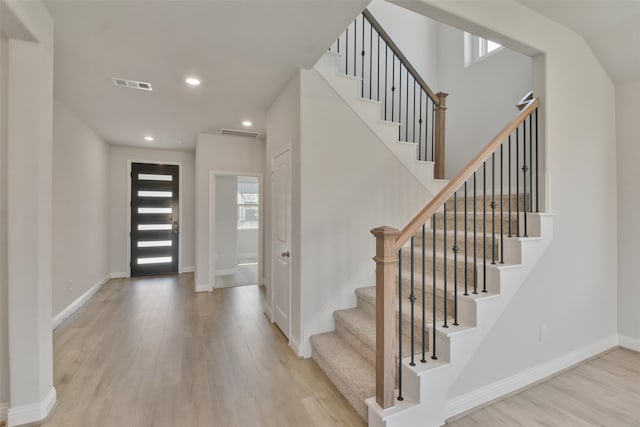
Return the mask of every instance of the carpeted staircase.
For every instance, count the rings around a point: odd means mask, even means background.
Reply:
[[[425,227],[424,250],[426,257],[424,299],[422,289],[423,236],[421,231],[414,238],[414,284],[416,323],[414,327],[414,353],[418,362],[422,357],[422,304],[425,300],[425,325],[430,324],[432,316],[433,274],[432,254],[434,232],[436,237],[436,288],[438,305],[443,303],[445,270],[447,279],[448,318],[452,324],[455,315],[453,299],[456,275],[458,294],[464,294],[465,272],[469,294],[473,293],[474,276],[477,281],[477,291],[482,294],[484,254],[489,265],[495,252],[496,263],[500,262],[500,242],[498,237],[500,229],[500,197],[496,196],[496,215],[493,223],[489,195],[486,200],[482,197],[476,197],[475,248],[474,241],[473,197],[468,198],[466,222],[464,214],[464,199],[458,197],[455,215],[453,199],[447,205],[447,228],[445,233],[443,225],[444,212],[437,214],[435,226],[429,225]],[[334,312],[335,331],[311,336],[312,357],[320,367],[363,418],[367,419],[366,399],[375,395],[375,385],[376,297],[375,286],[356,289],[357,307]],[[402,289],[403,357],[411,355],[410,326],[410,302],[411,284],[410,273],[411,249],[409,244],[402,249]],[[456,242],[460,248],[456,265],[452,250],[448,252],[445,265],[442,249],[446,234],[447,246],[451,250]],[[515,212],[511,217],[505,214],[502,225],[506,236],[510,221],[514,236],[517,225]],[[483,240],[483,207],[488,218],[486,234]],[[429,347],[429,328],[425,328],[425,348]],[[438,318],[443,318],[443,307],[435,306]],[[467,225],[466,264],[464,236],[465,221]],[[514,208],[518,199],[512,195],[511,202]],[[502,200],[507,210],[508,197],[504,196]],[[491,231],[494,223],[496,228],[495,239]],[[455,237],[454,218],[457,225],[457,241]],[[520,194],[520,207],[524,202],[524,197]]]

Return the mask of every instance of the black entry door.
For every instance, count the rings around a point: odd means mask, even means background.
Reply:
[[[178,269],[179,204],[178,184],[179,166],[141,163],[133,163],[131,175],[131,276],[138,276],[177,273]]]

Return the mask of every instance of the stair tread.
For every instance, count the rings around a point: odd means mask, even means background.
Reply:
[[[347,343],[341,339],[335,332],[329,332],[312,336],[311,341],[314,350],[328,363],[335,374],[339,376],[343,383],[349,386],[352,392],[362,399],[365,399],[375,395],[375,367],[370,364]],[[344,390],[340,390],[344,394],[348,394]],[[327,376],[332,377],[328,372]]]

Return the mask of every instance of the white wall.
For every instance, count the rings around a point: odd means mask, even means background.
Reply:
[[[215,175],[215,255],[214,253],[216,274],[229,274],[230,270],[236,271],[237,267],[238,241],[237,218],[237,176],[231,175]]]
[[[196,280],[196,291],[212,290],[214,284],[210,266],[213,265],[210,235],[215,229],[210,222],[211,190],[210,186],[211,172],[232,172],[237,174],[262,175],[264,171],[265,161],[265,144],[263,140],[207,134],[199,134],[196,147]]]
[[[617,331],[617,277],[616,198],[615,113],[612,103],[614,92],[613,84],[582,38],[514,1],[443,2],[435,0],[412,2],[413,7],[434,18],[531,54],[545,53],[534,57],[534,92],[541,97],[545,150],[543,154],[548,183],[546,202],[547,211],[555,213],[553,242],[493,330],[482,344],[447,396],[455,397],[574,352],[585,356],[614,342]],[[544,342],[539,341],[539,326],[548,325]]]
[[[302,327],[300,339],[305,357],[310,354],[308,339],[313,334],[333,329],[333,311],[355,305],[355,288],[375,285],[375,265],[371,258],[375,255],[375,240],[369,230],[384,225],[401,228],[424,206],[430,196],[417,180],[377,137],[371,130],[316,72],[303,70],[301,74],[301,110],[302,114],[301,141],[301,265],[301,321]]]
[[[54,246],[53,265],[53,314],[57,314],[91,288],[107,279],[109,274],[109,193],[108,189],[109,177],[109,146],[104,140],[79,120],[77,116],[59,102],[54,101],[53,120],[53,242]]]
[[[7,102],[8,80],[7,72],[8,62],[8,40],[0,32],[0,405],[8,404],[9,400],[8,329],[8,295],[7,260],[7,144],[7,117],[8,109]],[[0,409],[0,421],[5,420],[6,416],[6,409]]]
[[[38,421],[47,416],[56,402],[56,392],[53,386],[52,342],[51,324],[52,312],[52,121],[53,86],[53,22],[44,5],[40,1],[12,2],[0,0],[0,30],[9,37],[7,100],[7,240],[9,369],[10,373],[10,405],[7,425],[15,425]]]
[[[374,17],[381,25],[395,43],[399,46],[403,53],[434,92],[438,92],[443,89],[440,80],[439,57],[439,24],[431,19],[383,0],[374,0],[367,7]]]
[[[640,147],[637,142],[640,134],[640,122],[637,117],[640,110],[640,80],[616,86],[617,146],[617,166],[618,226],[617,230],[618,242],[618,277],[619,281],[618,294],[618,325],[621,338],[621,343],[640,350],[640,311],[638,307],[640,303],[640,284],[637,268],[638,242],[640,238],[640,226],[637,213],[640,209],[640,195],[638,185],[640,181],[640,168],[638,168],[638,159],[640,159]]]
[[[258,229],[239,229],[237,235],[237,252],[239,257],[251,257],[257,255],[258,251],[259,237]]]
[[[506,48],[493,52],[466,68],[464,62],[464,31],[441,23],[440,28],[438,63],[441,89],[449,95],[447,99],[446,124],[445,178],[452,178],[506,125],[514,119],[519,112],[515,105],[525,94],[532,90],[532,58]]]
[[[264,248],[264,275],[266,290],[266,311],[271,319],[271,311],[272,294],[271,273],[272,254],[271,241],[271,204],[270,206],[272,160],[274,156],[280,153],[288,147],[290,151],[291,167],[291,209],[292,215],[291,234],[291,276],[292,286],[291,299],[292,303],[291,312],[291,337],[296,337],[293,342],[294,347],[298,347],[300,332],[300,262],[301,258],[300,247],[300,131],[301,122],[300,101],[300,73],[296,72],[275,101],[269,108],[267,114],[266,169],[268,179],[264,179],[264,195],[263,202],[265,243]]]
[[[109,146],[109,165],[110,176],[109,180],[110,202],[110,253],[109,257],[111,274],[126,275],[129,271],[129,261],[128,257],[129,245],[128,237],[130,220],[129,215],[130,172],[129,168],[130,162],[175,163],[181,163],[181,181],[180,185],[181,193],[180,234],[181,242],[179,258],[179,265],[184,270],[192,270],[194,266],[195,234],[194,222],[195,192],[195,160],[193,152],[132,148],[117,146]]]

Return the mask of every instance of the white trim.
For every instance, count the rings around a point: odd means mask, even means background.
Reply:
[[[303,347],[300,344],[295,338],[291,337],[289,340],[289,346],[291,347],[298,357],[302,358],[306,358],[309,356],[305,356]]]
[[[231,268],[229,269],[224,269],[216,270],[215,272],[215,276],[232,275],[236,274],[238,272],[238,268]]]
[[[619,335],[619,344],[620,346],[631,350],[640,352],[640,339],[638,339],[623,335]]]
[[[267,317],[271,323],[274,323],[274,319],[273,318],[271,305],[269,304],[265,301],[264,308],[264,312]]]
[[[446,401],[445,406],[446,419],[450,418],[519,390],[541,380],[545,379],[561,371],[571,367],[587,359],[618,345],[618,335],[612,335],[604,339],[573,351],[550,361],[508,377]]]
[[[210,284],[200,284],[196,283],[195,288],[195,292],[212,292],[213,290],[213,286]]]
[[[183,267],[180,273],[188,273],[195,272],[195,268],[194,266],[190,266],[188,267]]]
[[[183,161],[141,160],[127,159],[128,166],[127,171],[127,198],[126,203],[127,211],[126,242],[127,242],[126,251],[127,272],[125,277],[131,277],[131,271],[130,265],[131,259],[131,183],[132,163],[144,163],[162,165],[177,165],[179,173],[178,179],[179,179],[178,199],[179,205],[179,225],[178,254],[178,272],[182,272],[183,252],[183,225],[183,168]]]
[[[57,400],[55,387],[52,387],[43,400],[39,402],[22,406],[15,407],[11,407],[8,409],[7,422],[8,427],[15,426],[42,421],[47,418],[54,407]]]
[[[8,403],[0,403],[0,422],[6,422],[8,413],[9,405]]]
[[[126,272],[114,272],[110,273],[110,279],[128,278],[130,277],[130,274]]]
[[[90,300],[99,289],[111,278],[111,273],[103,278],[96,284],[71,303],[65,308],[52,318],[52,328],[54,330],[70,317]]]

